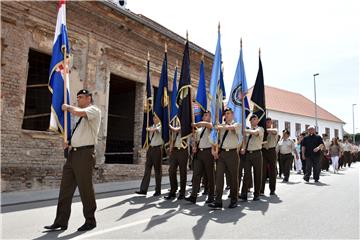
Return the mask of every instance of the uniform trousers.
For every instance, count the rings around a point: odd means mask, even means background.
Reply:
[[[345,167],[347,163],[350,168],[352,160],[351,157],[352,159],[351,153],[350,151],[344,151],[343,156],[343,164]]]
[[[276,174],[277,176],[276,169],[276,152],[275,148],[267,149],[263,148],[262,150],[263,162],[262,178],[262,182],[260,192],[264,194],[266,179],[267,175],[266,173],[268,172],[269,179],[270,179],[269,183],[269,187],[271,192],[274,192],[276,187]]]
[[[150,146],[147,152],[145,165],[145,169],[144,176],[141,183],[140,187],[140,191],[143,192],[147,192],[148,190],[149,185],[151,176],[151,171],[153,166],[154,166],[155,176],[155,180],[156,184],[155,191],[157,192],[161,192],[161,188],[162,168],[162,147],[161,145],[159,146]]]
[[[216,183],[216,196],[215,203],[222,203],[222,199],[224,184],[224,173],[228,174],[229,176],[230,183],[228,183],[230,187],[230,194],[231,202],[236,202],[238,198],[238,193],[239,185],[238,181],[239,161],[239,156],[236,149],[230,149],[229,151],[221,150],[220,151],[218,160],[216,160],[216,175],[215,179]]]
[[[247,190],[250,186],[250,184],[252,180],[251,167],[253,167],[254,173],[254,197],[258,197],[260,195],[260,191],[262,178],[262,163],[263,159],[261,150],[257,150],[255,151],[247,151],[246,153],[245,160],[241,163],[244,163],[244,172],[245,172],[242,190],[241,195],[243,196],[247,196]]]
[[[319,180],[321,168],[320,170],[320,156],[321,155],[317,156],[306,157],[306,174],[304,175],[304,179],[308,181],[310,178],[312,170],[313,172],[313,177],[315,181]]]
[[[207,187],[206,185],[204,191],[208,190],[208,198],[213,199],[214,197],[214,181],[215,177],[214,166],[214,159],[212,154],[211,153],[211,148],[206,148],[208,149],[199,150],[197,153],[196,157],[193,161],[193,178],[192,191],[191,196],[196,198],[199,191],[202,177],[207,180]]]
[[[171,189],[170,190],[170,194],[175,194],[178,187],[177,178],[177,169],[179,166],[180,176],[180,189],[179,194],[181,195],[185,195],[187,176],[187,168],[188,156],[189,156],[187,148],[183,148],[177,149],[179,148],[174,148],[170,156],[169,163],[170,161],[169,172],[169,176]]]
[[[282,166],[284,176],[284,180],[288,181],[290,174],[291,165],[293,157],[294,156],[290,153],[286,154],[281,154],[280,152],[280,163]]]
[[[54,223],[63,226],[67,226],[71,211],[72,200],[76,187],[78,187],[83,207],[83,214],[86,220],[85,222],[89,224],[96,224],[95,216],[94,215],[96,208],[96,203],[94,190],[92,180],[93,171],[96,163],[94,148],[89,148],[91,149],[70,150],[68,158],[63,168],[62,177],[57,207],[56,217]]]

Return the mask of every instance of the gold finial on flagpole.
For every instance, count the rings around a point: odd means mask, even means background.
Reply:
[[[164,50],[166,54],[167,52],[167,42],[165,42],[165,47],[164,45],[165,50]]]
[[[178,60],[176,58],[176,69],[178,66]]]
[[[261,48],[259,48],[259,58],[261,55]]]
[[[242,48],[242,37],[240,40],[240,48]]]
[[[148,50],[147,56],[147,60],[150,61],[150,54]]]
[[[188,41],[188,30],[186,30],[186,41]]]
[[[220,22],[219,20],[218,26],[218,30],[220,33]]]
[[[201,60],[204,61],[204,58],[205,52],[203,48],[202,53]]]

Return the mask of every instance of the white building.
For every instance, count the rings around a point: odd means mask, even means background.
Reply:
[[[296,139],[297,135],[306,130],[309,125],[315,125],[315,103],[300,94],[269,86],[265,86],[265,99],[267,112],[267,116],[273,118],[274,125],[280,132],[286,128],[290,131],[292,139]],[[343,126],[345,122],[319,106],[317,106],[318,124],[318,133],[321,135],[326,133],[330,138],[336,137],[343,138]],[[251,97],[252,87],[249,91],[248,96]]]

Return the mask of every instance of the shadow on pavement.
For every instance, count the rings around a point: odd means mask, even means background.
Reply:
[[[59,230],[56,231],[50,230],[46,231],[43,231],[44,235],[37,238],[32,239],[34,240],[38,240],[53,239],[71,239],[82,234],[86,233],[87,232],[82,232],[76,231],[70,234],[63,236],[59,237],[60,234],[64,232],[65,231]]]

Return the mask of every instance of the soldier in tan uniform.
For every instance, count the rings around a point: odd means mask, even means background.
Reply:
[[[263,161],[263,166],[262,183],[260,191],[260,195],[264,194],[267,172],[269,177],[270,181],[269,180],[270,195],[274,195],[275,194],[276,186],[276,162],[277,158],[276,151],[276,147],[278,140],[278,135],[277,137],[278,132],[276,128],[272,128],[272,120],[269,116],[266,120],[266,130],[268,134],[266,144],[265,142],[262,149]]]
[[[151,174],[151,170],[154,165],[155,177],[156,187],[153,196],[157,196],[161,195],[161,189],[162,167],[162,151],[163,141],[161,135],[161,124],[159,118],[154,115],[153,118],[154,123],[153,126],[146,129],[149,133],[150,137],[150,141],[149,145],[150,145],[147,151],[146,159],[144,176],[141,183],[140,187],[140,191],[136,191],[137,194],[141,194],[146,195],[149,186]]]
[[[250,118],[251,129],[246,129],[245,132],[247,134],[247,138],[246,142],[245,147],[242,145],[241,153],[244,154],[245,152],[245,160],[243,161],[244,169],[244,176],[243,183],[244,185],[240,197],[243,201],[247,201],[247,189],[249,188],[251,179],[251,167],[253,167],[254,179],[254,196],[253,201],[259,200],[260,191],[262,178],[262,162],[263,160],[261,151],[262,147],[264,133],[264,129],[258,126],[259,119],[258,119],[257,115],[253,114]]]
[[[179,195],[177,199],[180,200],[185,198],[185,194],[187,177],[187,166],[189,154],[188,151],[188,143],[189,143],[188,139],[181,139],[181,127],[174,127],[171,125],[169,125],[170,130],[172,131],[173,141],[175,141],[174,145],[170,149],[170,154],[169,163],[170,161],[169,172],[170,186],[171,186],[169,194],[165,198],[166,200],[170,200],[176,197],[176,191],[178,187],[177,180],[177,169],[179,166],[180,176],[180,188]]]
[[[198,128],[196,132],[195,139],[196,137],[195,143],[193,147],[193,151],[196,156],[193,161],[193,173],[192,192],[190,196],[184,199],[191,202],[196,203],[197,195],[199,191],[200,187],[201,179],[204,176],[207,180],[207,188],[203,191],[208,190],[208,197],[205,203],[212,203],[214,200],[214,178],[215,180],[214,171],[214,159],[211,153],[211,148],[212,146],[210,142],[209,135],[211,131],[212,127],[211,119],[211,115],[209,111],[205,111],[203,117],[202,121],[194,124],[194,126]]]
[[[239,185],[238,180],[239,166],[239,162],[238,147],[241,142],[241,138],[240,134],[241,130],[240,124],[233,121],[233,112],[231,108],[224,109],[225,117],[225,124],[214,127],[220,131],[220,143],[218,151],[211,150],[216,161],[216,197],[215,202],[209,204],[208,206],[214,208],[222,208],[222,199],[224,184],[224,173],[228,172],[230,179],[230,197],[231,201],[228,207],[233,208],[237,207],[238,193]]]
[[[348,138],[346,138],[345,137],[344,142],[342,146],[343,150],[343,165],[345,168],[347,163],[349,168],[351,165],[352,160],[351,151],[352,147],[350,143]]]
[[[99,108],[93,104],[92,94],[88,90],[84,89],[77,92],[77,97],[78,107],[63,104],[62,109],[69,112],[73,115],[79,118],[72,133],[70,144],[65,146],[68,151],[68,156],[65,164],[63,168],[62,177],[58,201],[56,217],[53,224],[49,226],[45,226],[46,229],[54,230],[58,229],[67,230],[68,222],[70,216],[72,199],[76,188],[78,187],[83,207],[83,212],[85,219],[85,223],[77,231],[85,231],[90,230],[96,227],[96,222],[94,214],[96,209],[96,203],[94,190],[92,180],[93,170],[96,164],[95,153],[95,147],[100,126],[101,116],[101,112]]]

